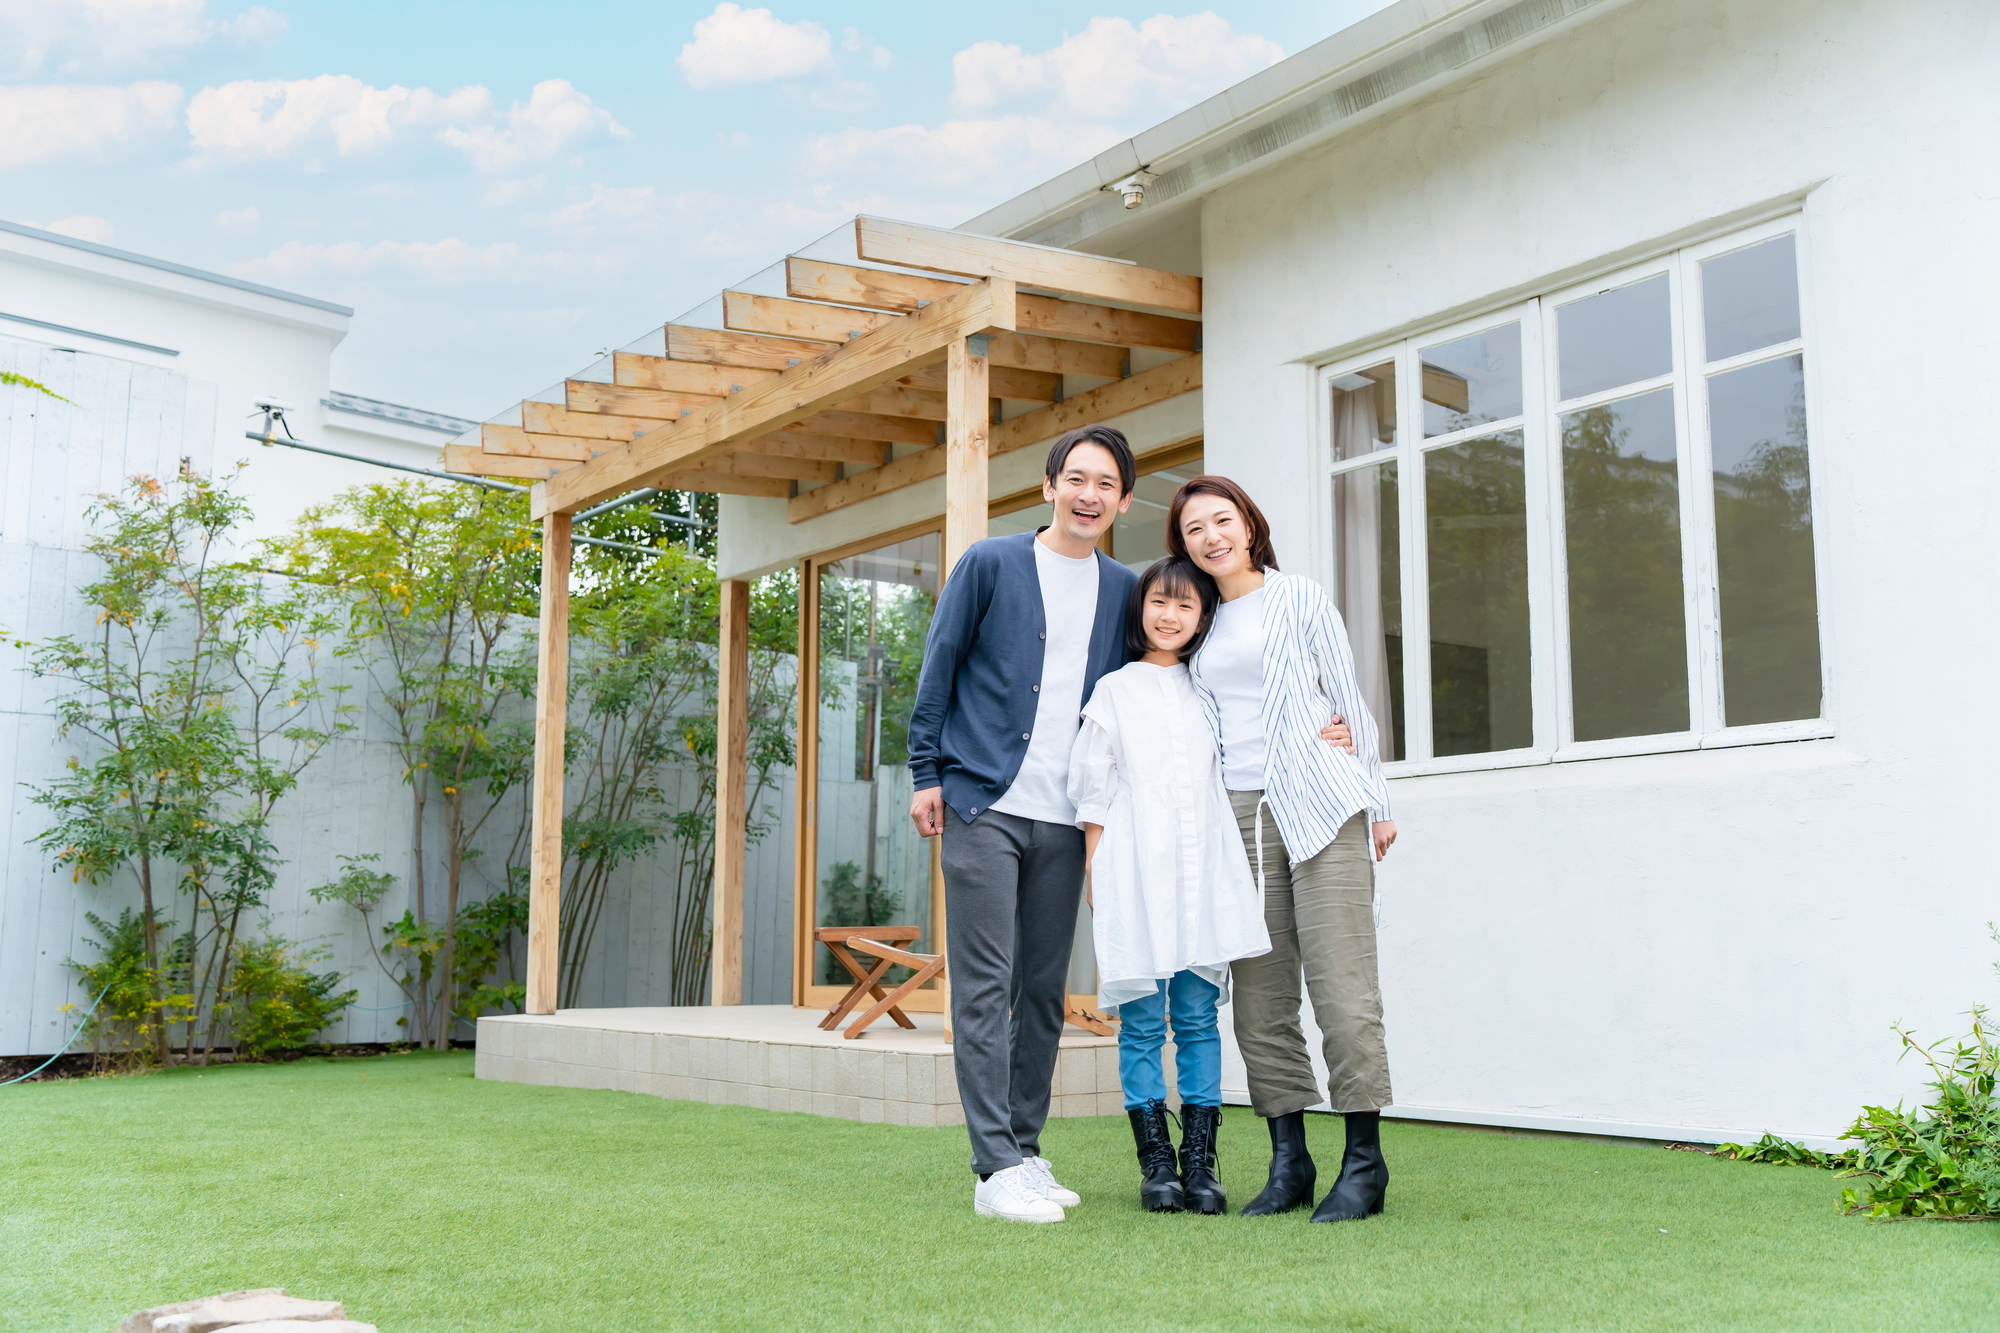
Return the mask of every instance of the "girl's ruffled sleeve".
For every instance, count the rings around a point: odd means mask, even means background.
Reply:
[[[1069,799],[1077,808],[1076,823],[1105,825],[1116,787],[1117,771],[1115,733],[1106,725],[1095,708],[1085,710],[1072,754],[1068,786]]]

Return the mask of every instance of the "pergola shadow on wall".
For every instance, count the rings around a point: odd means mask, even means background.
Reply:
[[[781,286],[783,294],[737,290],[486,423],[445,450],[453,472],[531,480],[531,511],[543,526],[526,1012],[553,1014],[557,993],[571,527],[575,515],[651,487],[782,499],[794,525],[934,478],[944,478],[943,574],[987,531],[991,459],[1201,389],[1201,279],[1110,258],[860,216],[846,229],[745,286]],[[748,732],[749,582],[726,578],[721,589],[712,1003],[741,1003]],[[793,947],[809,957],[812,924],[802,920]],[[941,894],[932,901],[932,937],[944,939]],[[1179,439],[1136,442],[1140,448],[1187,446]],[[800,706],[802,740],[817,710]],[[813,599],[802,589],[802,619]]]

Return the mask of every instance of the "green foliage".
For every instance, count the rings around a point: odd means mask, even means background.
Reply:
[[[514,943],[525,936],[528,922],[528,903],[525,891],[513,887],[465,908],[458,923],[454,963],[459,1000],[458,1015],[468,1022],[487,1012],[521,1012],[525,1005],[525,986],[516,968]]]
[[[864,874],[859,862],[843,861],[834,865],[829,876],[821,882],[818,903],[823,921],[829,924],[865,926],[891,924],[902,905],[902,892],[886,888],[881,875]],[[835,957],[825,952],[822,979],[823,984],[841,984],[851,979]],[[892,980],[900,980],[909,976],[909,969],[896,967],[886,975]]]
[[[1913,1051],[1931,1067],[1933,1099],[1917,1112],[1868,1105],[1843,1137],[1861,1142],[1852,1175],[1866,1183],[1843,1191],[1843,1207],[1876,1220],[1907,1218],[2000,1219],[2000,1105],[1994,1098],[1996,1075],[2000,1075],[2000,1048],[1981,1008],[1973,1009],[1971,1033],[1954,1041],[1950,1050],[1919,1044],[1912,1033],[1897,1027],[1906,1056]]]
[[[85,911],[85,918],[101,938],[88,942],[102,954],[95,964],[66,960],[93,999],[103,996],[81,1030],[100,1056],[116,1052],[142,1064],[152,1055],[156,1025],[182,1021],[193,1003],[193,996],[176,991],[160,977],[157,967],[149,966],[147,948],[148,922],[128,907],[122,910],[116,922],[108,922],[93,912]]]
[[[1768,1164],[1798,1165],[1831,1170],[1848,1168],[1854,1166],[1855,1152],[1827,1153],[1766,1133],[1752,1145],[1721,1143],[1713,1151],[1713,1155],[1729,1159]]]
[[[335,993],[343,975],[336,971],[315,974],[306,964],[325,958],[325,949],[307,949],[280,937],[274,936],[242,942],[238,948],[227,991],[238,1058],[303,1047],[354,1001],[357,993],[351,989]]]
[[[10,385],[24,387],[66,403],[72,402],[36,380],[12,371],[0,371],[0,385]]]

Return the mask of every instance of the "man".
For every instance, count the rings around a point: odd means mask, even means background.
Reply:
[[[1064,1018],[1065,982],[1084,874],[1084,839],[1066,791],[1081,708],[1100,677],[1126,663],[1122,622],[1135,575],[1096,549],[1105,530],[1130,504],[1137,471],[1129,444],[1116,428],[1091,425],[1062,435],[1047,455],[1043,496],[1054,508],[1053,523],[1034,534],[991,538],[972,545],[952,571],[935,611],[908,735],[915,794],[910,813],[921,837],[942,835],[956,1074],[971,1144],[976,1214],[1024,1222],[1060,1222],[1080,1198],[1057,1183],[1039,1149]]]

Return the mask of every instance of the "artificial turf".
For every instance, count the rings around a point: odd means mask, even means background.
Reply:
[[[1062,1226],[1018,1226],[973,1217],[963,1132],[871,1125],[628,1094],[479,1082],[468,1054],[409,1054],[33,1084],[0,1090],[0,1329],[103,1331],[139,1307],[238,1288],[276,1286],[345,1306],[390,1333],[496,1330],[1023,1328],[1710,1329],[1992,1328],[2000,1324],[2000,1224],[1874,1224],[1836,1215],[1837,1179],[1805,1168],[1748,1165],[1638,1146],[1514,1138],[1397,1123],[1383,1129],[1393,1180],[1382,1218],[1310,1227],[1302,1213],[1265,1219],[1149,1215],[1139,1210],[1129,1132],[1123,1118],[1051,1121],[1043,1149],[1085,1201]],[[1267,1150],[1260,1121],[1234,1108],[1225,1115],[1221,1153],[1225,1184],[1240,1205],[1260,1182]],[[1314,1154],[1328,1167],[1338,1159],[1339,1122],[1311,1117]]]

